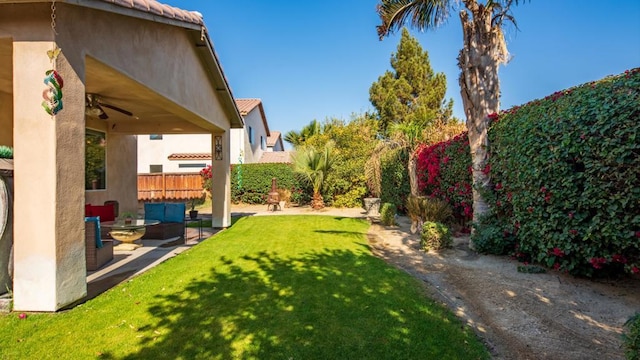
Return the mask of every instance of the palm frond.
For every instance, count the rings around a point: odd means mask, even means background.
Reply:
[[[413,27],[423,31],[428,28],[435,28],[445,23],[449,16],[449,8],[452,2],[451,0],[383,0],[377,7],[377,11],[383,24],[377,26],[378,37],[382,40],[386,36],[402,27],[405,23],[409,23]]]

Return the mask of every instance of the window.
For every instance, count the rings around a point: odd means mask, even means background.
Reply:
[[[203,168],[207,166],[205,163],[181,163],[177,165],[180,168]]]
[[[252,127],[250,126],[248,127],[249,143],[253,145],[254,143],[254,132]]]
[[[262,136],[260,137],[261,143],[261,149],[264,150],[266,149],[266,138],[265,140],[264,136]]]
[[[150,165],[149,170],[150,173],[162,173],[163,171],[163,165],[159,164],[161,165]]]
[[[150,136],[149,134],[149,139],[152,140],[161,140],[163,139],[163,135],[161,134],[151,134]]]
[[[86,129],[85,136],[85,190],[102,190],[106,189],[106,133],[94,130]]]

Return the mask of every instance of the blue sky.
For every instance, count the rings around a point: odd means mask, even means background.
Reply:
[[[375,27],[380,23],[375,10],[377,0],[333,0],[311,1],[276,0],[234,0],[194,1],[160,0],[170,5],[202,13],[211,38],[235,98],[262,98],[270,129],[285,133],[291,130],[297,131],[314,119],[321,121],[332,117],[349,120],[351,115],[373,110],[369,98],[369,88],[390,66],[389,61],[398,44],[400,32],[379,42]],[[606,2],[591,0],[532,0],[512,8],[520,31],[511,26],[507,27],[506,35],[508,48],[513,57],[510,63],[500,68],[501,91],[501,108],[506,109],[572,86],[595,80],[640,66],[640,0],[613,0]],[[457,54],[462,46],[461,26],[457,13],[453,13],[447,24],[434,31],[420,32],[410,28],[411,33],[428,53],[434,71],[446,73],[448,83],[447,98],[454,99],[454,115],[464,120],[458,82]]]

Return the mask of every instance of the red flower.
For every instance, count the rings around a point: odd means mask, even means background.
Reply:
[[[483,174],[488,175],[490,173],[491,169],[491,165],[489,164],[488,163],[482,171]]]
[[[591,265],[596,269],[601,269],[603,264],[607,264],[605,263],[607,262],[605,258],[591,258],[590,261]]]
[[[569,218],[572,219],[574,218],[574,213],[573,212],[569,212],[568,215]]]
[[[500,200],[499,199],[496,203],[496,206],[501,207],[502,204]]]
[[[512,193],[508,192],[510,193],[507,193],[507,200],[510,201],[512,200]]]
[[[501,190],[503,188],[501,183],[497,183],[499,184],[496,184],[495,189],[496,190]]]
[[[612,261],[617,262],[624,264],[628,263],[627,262],[627,258],[622,255],[618,254],[614,254],[612,257]]]
[[[640,231],[636,231],[635,234],[636,237],[639,238],[640,238]]]
[[[570,229],[572,230],[569,230],[569,233],[572,235],[577,235],[578,231],[574,229]]]
[[[553,255],[559,257],[563,257],[565,255],[563,251],[560,249],[556,247],[554,247],[552,251]]]
[[[546,193],[547,189],[545,186],[542,186],[540,189],[541,192]]]
[[[640,273],[640,268],[639,268],[635,266],[634,267],[633,266],[631,270],[632,272],[632,273],[636,274]]]
[[[533,213],[534,209],[534,208],[530,206],[530,207],[527,208],[527,210],[529,213]]]
[[[499,115],[498,114],[494,112],[495,113],[489,113],[487,117],[491,120],[493,121],[494,120],[498,119]]]
[[[554,270],[558,270],[560,268],[560,264],[559,263],[555,263],[553,266],[553,267]]]

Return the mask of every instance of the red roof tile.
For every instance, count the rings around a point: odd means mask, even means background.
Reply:
[[[141,11],[171,19],[182,21],[199,25],[204,25],[203,17],[202,14],[196,11],[188,11],[152,0],[101,0],[102,2],[111,3],[116,5]]]
[[[211,153],[174,153],[170,155],[168,157],[169,160],[211,160]]]
[[[273,152],[264,152],[261,157],[259,163],[291,163],[290,152],[286,151],[275,151]]]

